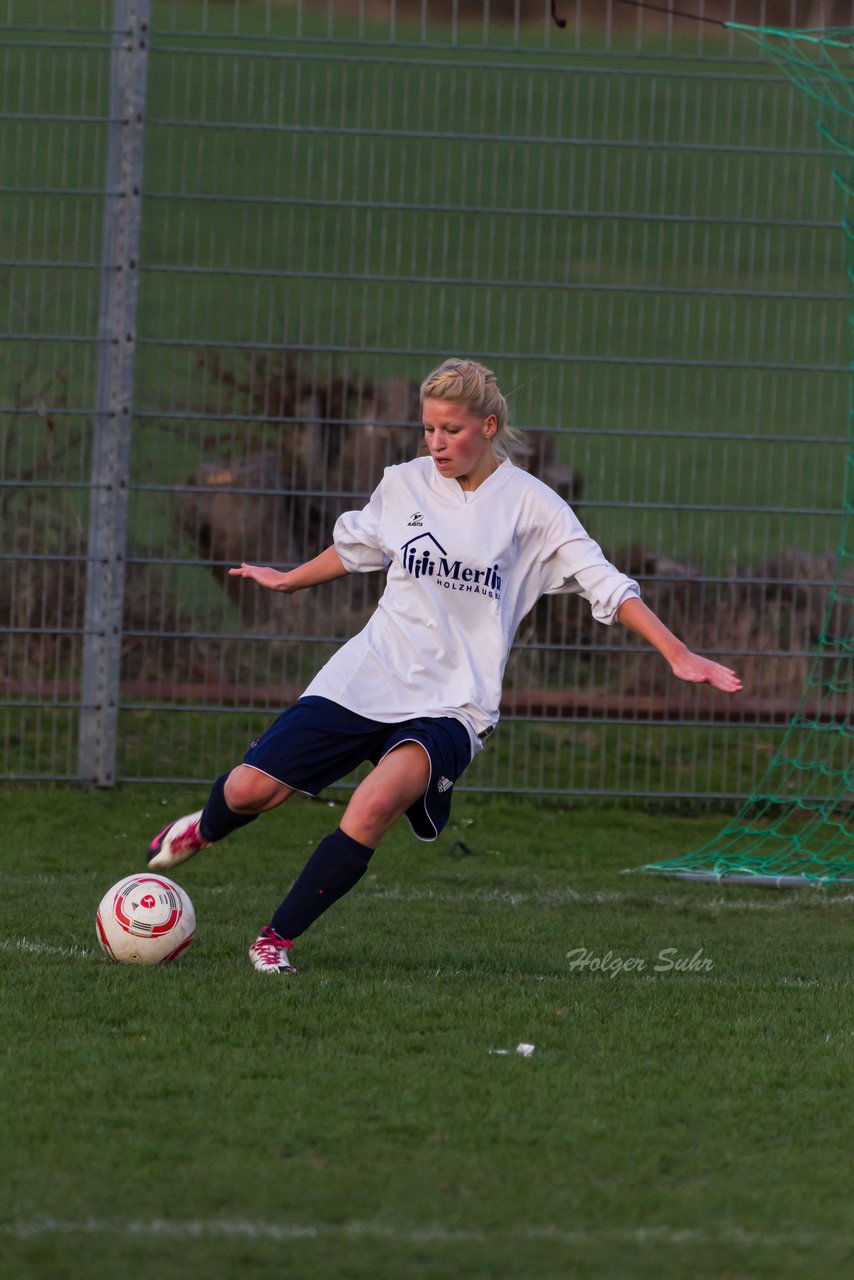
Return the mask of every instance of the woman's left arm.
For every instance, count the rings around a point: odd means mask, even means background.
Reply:
[[[694,653],[637,597],[630,597],[621,604],[616,616],[620,623],[643,638],[661,653],[677,677],[691,683],[708,683],[714,688],[730,693],[739,691],[742,687],[742,682],[734,671],[718,663]]]

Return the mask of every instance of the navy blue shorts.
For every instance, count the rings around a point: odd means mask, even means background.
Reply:
[[[251,744],[242,762],[299,791],[314,796],[333,783],[337,782],[367,760],[375,765],[393,748],[411,740],[422,745],[430,759],[430,776],[426,792],[405,812],[412,831],[420,840],[434,841],[448,821],[454,784],[472,759],[470,736],[461,722],[451,717],[432,718],[424,717],[388,724],[365,718],[324,697],[310,696],[301,699],[278,717],[268,730]]]

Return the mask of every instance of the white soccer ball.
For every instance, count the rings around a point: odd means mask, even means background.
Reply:
[[[192,903],[181,887],[162,875],[146,872],[119,880],[104,896],[96,914],[96,930],[101,947],[112,960],[128,964],[154,965],[168,963],[183,954],[193,941],[195,929],[195,913]]]

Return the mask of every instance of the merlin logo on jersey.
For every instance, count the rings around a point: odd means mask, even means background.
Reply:
[[[410,539],[401,547],[403,568],[415,578],[433,578],[438,585],[447,590],[455,590],[484,595],[493,599],[499,599],[502,581],[497,563],[490,566],[473,567],[462,564],[461,559],[454,559],[431,533],[424,533]]]

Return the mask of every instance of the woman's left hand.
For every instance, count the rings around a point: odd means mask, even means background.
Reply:
[[[676,676],[688,682],[697,683],[707,683],[719,690],[730,693],[739,691],[742,687],[742,682],[735,671],[712,660],[687,650],[672,662],[672,670]]]

